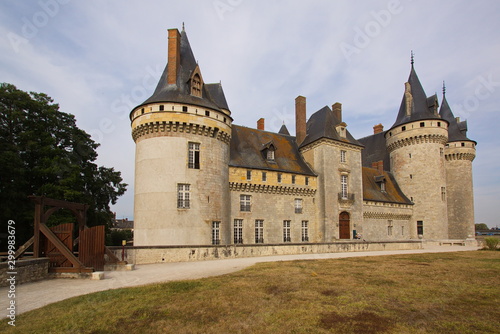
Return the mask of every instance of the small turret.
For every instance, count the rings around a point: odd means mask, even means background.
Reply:
[[[476,155],[476,142],[467,138],[467,121],[460,122],[460,118],[455,118],[445,96],[445,89],[443,86],[443,101],[439,113],[441,117],[449,122],[448,133],[448,141],[446,145],[444,153],[446,161],[447,193],[449,228],[449,238],[454,239],[460,239],[473,238],[475,230],[474,225],[474,206],[473,195],[472,162]]]

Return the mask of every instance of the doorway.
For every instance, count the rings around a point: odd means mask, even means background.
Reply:
[[[348,212],[341,212],[339,216],[339,238],[342,239],[350,239],[350,216]]]

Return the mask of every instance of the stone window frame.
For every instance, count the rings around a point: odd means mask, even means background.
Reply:
[[[301,237],[302,242],[309,242],[309,227],[308,220],[302,220],[301,229],[301,233],[302,239]]]
[[[200,143],[192,142],[188,142],[188,168],[191,169],[200,169]]]
[[[294,203],[295,213],[298,214],[302,214],[303,212],[303,199],[299,198],[295,198]]]
[[[255,222],[255,243],[264,243],[264,220],[260,219],[256,219]]]
[[[283,242],[291,242],[291,220],[283,220]]]
[[[234,237],[234,244],[243,244],[243,219],[234,219],[233,227],[234,227],[233,235]]]
[[[220,243],[220,221],[212,221],[212,231],[211,235],[212,239],[212,245],[219,245]]]
[[[240,211],[243,212],[251,212],[251,195],[241,194],[240,195]]]
[[[178,184],[177,185],[177,208],[180,209],[190,209],[190,184],[180,183]]]
[[[340,161],[341,163],[345,163],[347,162],[346,159],[347,151],[343,150],[341,150],[340,153]]]

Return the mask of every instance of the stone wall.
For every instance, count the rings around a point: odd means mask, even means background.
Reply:
[[[345,252],[421,249],[423,244],[419,241],[396,241],[378,242],[346,241],[345,242],[329,243],[295,243],[291,244],[235,245],[211,246],[143,246],[125,247],[125,262],[137,264],[179,262],[224,259],[248,257],[281,255],[308,254]],[[117,257],[121,258],[121,247],[110,247]]]
[[[37,258],[35,259],[17,260],[15,264],[15,270],[9,270],[8,263],[4,262],[0,263],[0,287],[8,286],[9,282],[6,280],[14,275],[7,273],[15,272],[15,280],[16,284],[20,284],[39,280],[44,279],[48,277],[49,262],[49,258]]]

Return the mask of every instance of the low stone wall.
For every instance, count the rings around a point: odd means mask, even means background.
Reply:
[[[6,281],[12,276],[15,276],[15,281],[16,285],[48,278],[49,260],[48,258],[36,258],[32,259],[18,260],[15,263],[15,270],[10,270],[7,262],[0,262],[0,287],[10,286],[10,281]],[[14,272],[17,274],[8,274]]]
[[[137,264],[197,261],[249,257],[280,255],[326,253],[391,250],[400,250],[421,249],[423,244],[419,241],[398,241],[376,242],[350,241],[352,242],[294,244],[273,244],[231,245],[222,245],[214,246],[210,245],[192,246],[133,246],[125,247],[125,262]],[[120,260],[122,253],[122,247],[109,247]]]

